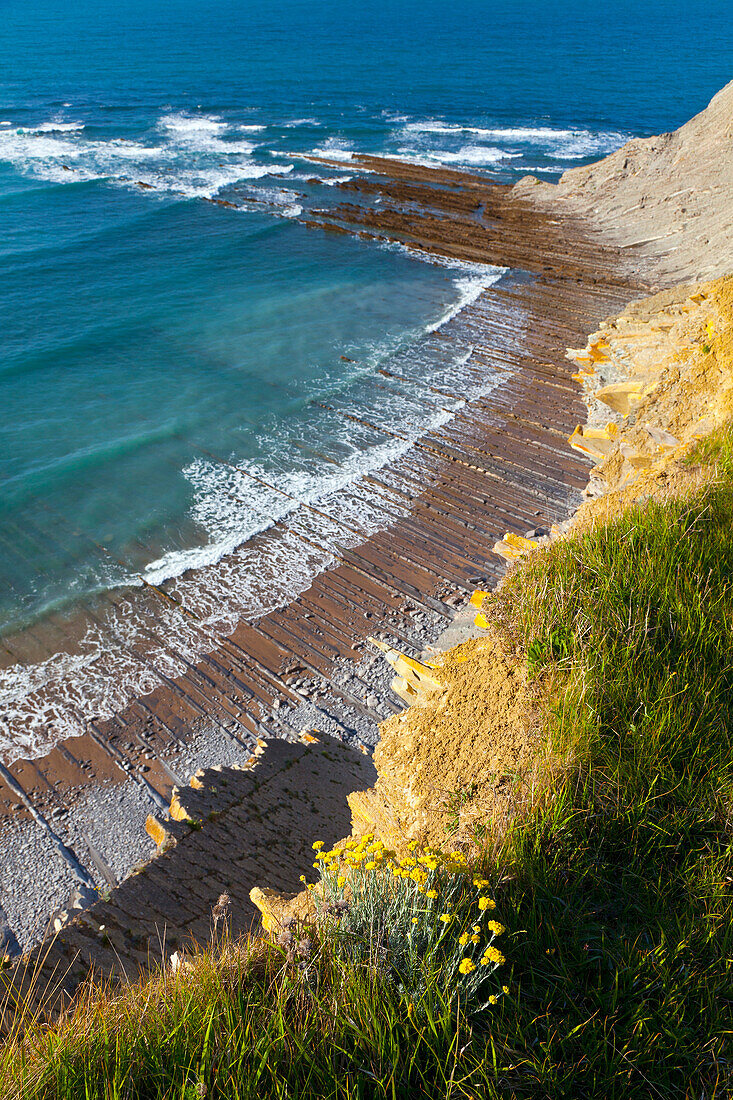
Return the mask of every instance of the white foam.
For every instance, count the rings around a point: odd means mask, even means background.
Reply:
[[[327,177],[319,177],[319,183],[328,186],[334,186],[348,182],[354,178],[352,175],[342,175],[341,176]]]
[[[160,120],[158,128],[164,139],[162,143],[146,145],[121,138],[91,141],[84,138],[82,124],[44,124],[44,128],[16,130],[0,128],[0,159],[11,163],[21,173],[56,183],[102,179],[127,187],[141,185],[154,191],[194,198],[211,198],[224,188],[240,181],[258,179],[274,173],[287,174],[293,169],[291,164],[258,165],[251,158],[255,145],[245,140],[228,140],[223,136],[228,124],[215,118],[204,116],[169,115]]]
[[[282,123],[282,128],[295,128],[305,126],[320,126],[321,124],[319,120],[311,117],[306,117],[302,118],[298,118]]]
[[[342,161],[350,161],[355,154],[353,149],[348,148],[344,140],[339,138],[331,137],[324,143],[311,151],[311,155]]]
[[[425,153],[428,159],[444,164],[473,165],[482,165],[497,164],[504,160],[511,159],[521,154],[512,153],[499,148],[472,144],[461,147],[457,152],[443,151]]]
[[[159,127],[183,136],[205,134],[218,134],[228,129],[228,124],[217,116],[195,116],[185,113],[164,115],[159,121]]]
[[[416,152],[404,147],[395,154],[388,154],[389,158],[407,163],[433,168],[437,165],[448,165],[462,167],[482,166],[496,164],[521,156],[521,154],[509,152],[498,148],[474,145],[463,147],[455,152],[443,150],[438,151],[424,150]]]
[[[578,159],[593,155],[602,155],[618,148],[627,141],[630,135],[614,131],[592,131],[585,129],[573,129],[543,126],[507,127],[488,127],[448,123],[440,120],[429,119],[424,121],[410,122],[401,129],[402,136],[429,135],[444,135],[454,138],[464,134],[471,134],[516,148],[519,145],[530,145],[562,159]],[[462,155],[464,163],[481,163],[477,160],[466,160],[465,150],[457,154],[453,151],[439,154],[450,159]],[[431,156],[433,152],[420,149],[420,155]],[[476,146],[466,146],[469,151]]]
[[[420,122],[413,122],[409,123],[403,127],[403,132],[408,133],[458,133],[469,132],[471,128],[466,126],[451,124],[436,120],[427,120]],[[403,121],[402,116],[396,116],[390,121]]]
[[[437,322],[427,327],[426,332],[435,332],[452,319],[463,309],[477,299],[483,291],[498,281],[506,269],[498,269],[494,268],[491,273],[468,275],[456,280],[455,283],[460,295],[458,302],[447,310]]]
[[[86,125],[82,122],[71,122],[54,121],[44,123],[34,127],[19,128],[18,133],[30,133],[77,132],[83,130]]]

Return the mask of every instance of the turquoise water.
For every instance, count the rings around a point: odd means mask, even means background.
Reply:
[[[467,349],[438,354],[429,334],[498,275],[493,269],[424,263],[401,251],[309,230],[297,221],[303,210],[333,201],[333,181],[349,176],[351,151],[385,153],[434,165],[465,166],[509,181],[530,170],[549,177],[615,149],[630,136],[673,128],[700,109],[729,76],[733,33],[728,3],[565,3],[355,3],[283,1],[271,6],[221,0],[26,2],[2,0],[0,12],[0,634],[43,620],[44,614],[141,577],[159,583],[223,558],[306,501],[320,501],[400,450],[346,417],[366,414],[408,440],[452,410],[427,398],[423,382],[451,375]],[[196,614],[225,605],[224,620],[268,604],[253,579],[264,566],[240,551],[237,568]],[[9,669],[1,686],[8,714],[45,676]],[[281,596],[305,583],[311,563],[296,551],[277,565]],[[386,385],[378,370],[396,362],[410,365],[415,385]],[[311,152],[328,154],[344,167],[323,170],[301,158]]]

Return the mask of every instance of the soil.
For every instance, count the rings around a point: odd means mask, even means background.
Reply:
[[[481,637],[464,642],[446,653],[437,673],[444,687],[422,697],[406,711],[381,725],[381,738],[374,757],[379,776],[374,795],[377,800],[383,799],[405,829],[405,836],[441,846],[479,839],[486,833],[474,831],[479,822],[494,835],[524,786],[523,775],[539,752],[539,688],[529,681],[523,659],[493,629]]]

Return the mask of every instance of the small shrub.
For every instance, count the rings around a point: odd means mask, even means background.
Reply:
[[[400,995],[415,1006],[437,980],[445,997],[460,1002],[460,1011],[474,1017],[496,1003],[508,988],[500,985],[495,971],[507,961],[494,942],[506,929],[494,918],[495,902],[487,892],[488,881],[473,873],[462,852],[446,853],[411,842],[402,858],[368,833],[358,841],[350,840],[341,848],[318,852],[315,865],[321,873],[321,889],[313,894],[321,918],[332,926],[337,948],[344,958],[371,966],[385,975]]]

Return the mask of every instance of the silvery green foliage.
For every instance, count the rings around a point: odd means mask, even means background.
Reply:
[[[495,903],[485,892],[486,880],[475,877],[461,853],[444,854],[434,849],[411,846],[409,854],[401,858],[368,835],[359,842],[331,852],[318,852],[317,863],[321,876],[321,887],[313,892],[320,921],[330,928],[339,952],[351,961],[360,962],[386,976],[407,1000],[418,1000],[439,971],[444,995],[461,1000],[463,1008],[473,1014],[496,1002],[503,992],[493,974],[505,960],[493,943],[504,928],[491,918]]]

